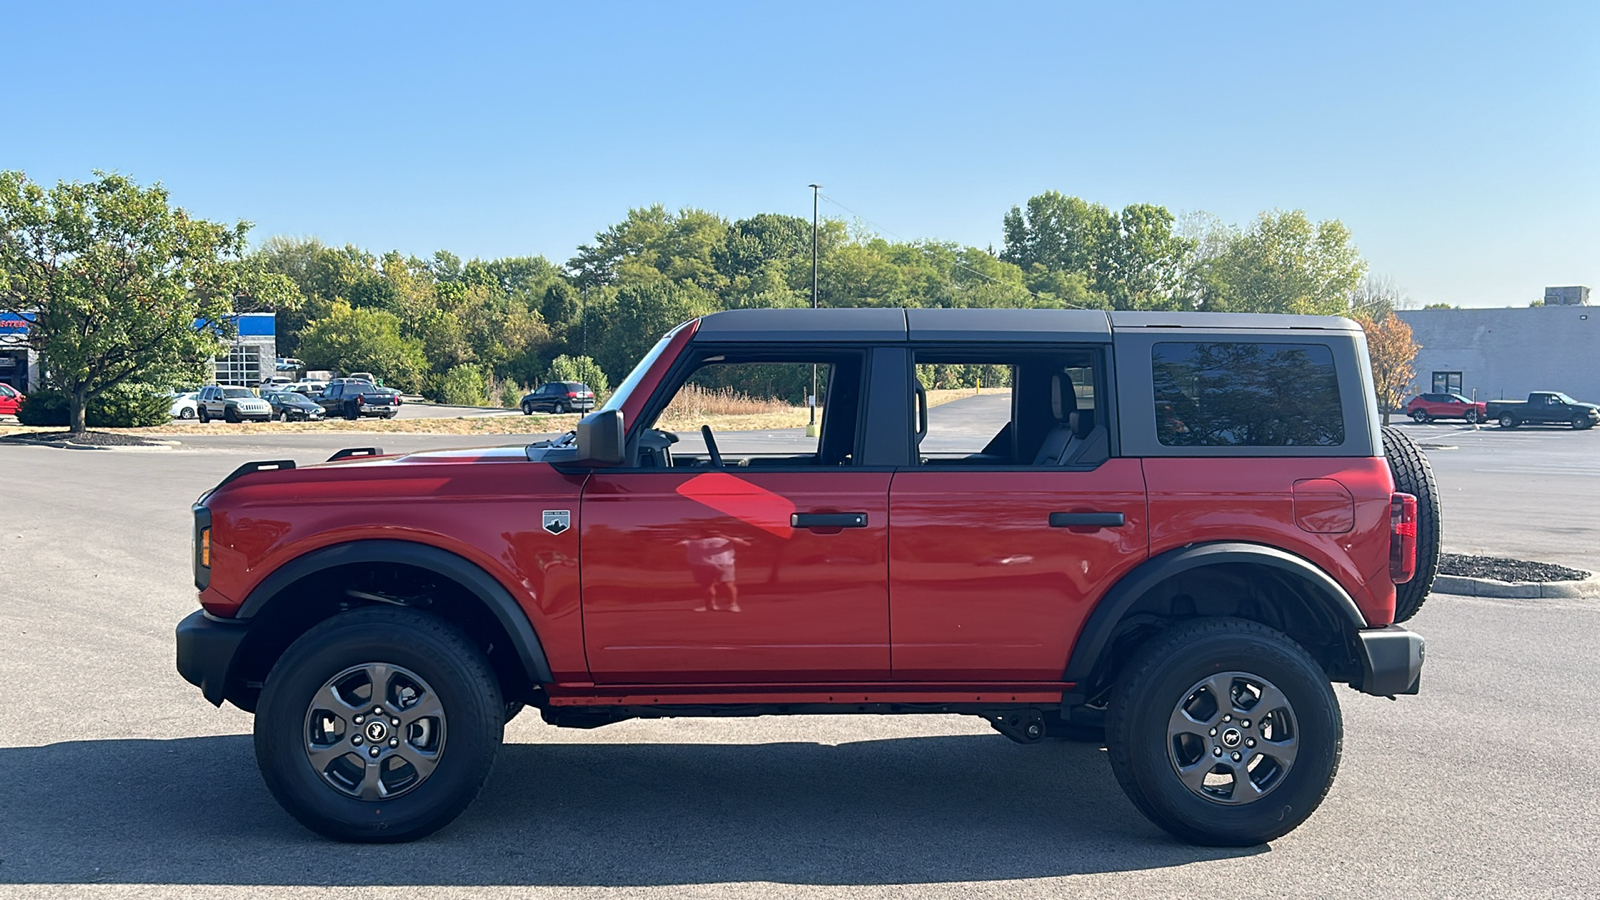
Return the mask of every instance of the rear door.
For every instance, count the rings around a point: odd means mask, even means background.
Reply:
[[[917,376],[932,399],[956,389],[958,398],[928,409],[914,465],[896,472],[890,494],[890,588],[893,670],[896,681],[1060,681],[1080,627],[1105,589],[1147,557],[1147,524],[1144,482],[1140,460],[1111,458],[1102,349],[1096,347],[983,353],[916,351]]]

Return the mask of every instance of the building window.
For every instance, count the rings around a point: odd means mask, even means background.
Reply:
[[[234,344],[226,357],[215,361],[215,380],[218,384],[245,387],[255,387],[263,381],[261,356],[261,347],[248,344]]]
[[[1455,394],[1462,394],[1462,373],[1458,371],[1453,372],[1443,371],[1433,371],[1432,376],[1432,393]]]

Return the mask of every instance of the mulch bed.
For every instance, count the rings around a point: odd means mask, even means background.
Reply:
[[[1542,583],[1588,579],[1591,573],[1553,564],[1496,557],[1452,554],[1441,554],[1439,574],[1490,579],[1505,582],[1531,582]]]
[[[152,441],[136,435],[98,431],[88,431],[75,434],[68,431],[59,432],[26,432],[0,437],[0,441],[11,443],[41,444],[58,447],[65,447],[69,444],[84,446],[121,446],[140,447],[163,446],[160,442]]]

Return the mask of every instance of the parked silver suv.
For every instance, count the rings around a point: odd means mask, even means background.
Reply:
[[[245,420],[268,421],[272,418],[272,408],[269,402],[259,397],[250,389],[242,387],[228,387],[210,384],[202,389],[197,398],[199,422],[205,423],[215,418],[221,418],[228,422],[235,423]]]

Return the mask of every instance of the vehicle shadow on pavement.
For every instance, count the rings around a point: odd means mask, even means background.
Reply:
[[[1266,847],[1232,850],[1181,845],[1147,823],[1120,793],[1100,748],[1079,744],[1016,745],[997,735],[914,737],[832,745],[805,743],[753,744],[562,743],[506,745],[481,796],[454,825],[406,848],[337,845],[305,831],[275,804],[256,773],[248,735],[158,740],[108,740],[0,749],[0,883],[119,883],[281,885],[484,885],[639,886],[763,881],[811,885],[890,884],[1017,879],[1167,867],[1264,852]]]

